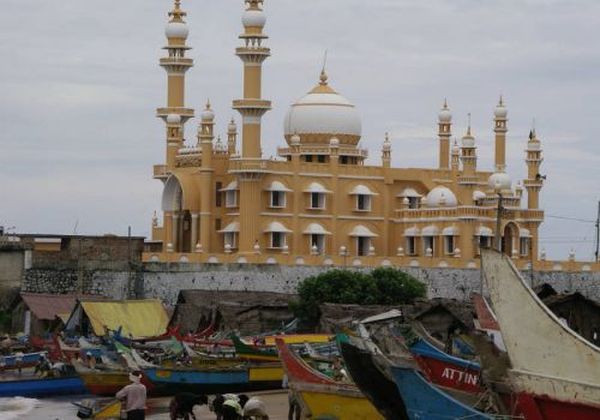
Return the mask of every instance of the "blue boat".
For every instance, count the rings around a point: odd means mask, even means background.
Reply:
[[[19,365],[22,367],[28,367],[35,366],[39,362],[42,355],[47,355],[47,352],[33,352],[35,353],[15,354],[7,356],[0,356],[0,369],[15,369],[19,367]]]
[[[450,355],[440,350],[427,341],[420,338],[408,348],[415,355],[422,356],[431,358],[450,364],[458,366],[465,369],[469,369],[479,371],[481,366],[476,362],[474,362]]]
[[[219,369],[211,370],[202,370],[183,368],[170,368],[152,367],[143,369],[144,374],[154,387],[152,392],[158,395],[172,395],[179,392],[210,393],[242,392],[250,388],[249,374],[247,369],[243,369],[223,370]]]
[[[411,420],[442,420],[462,418],[472,420],[485,420],[494,418],[462,403],[437,388],[426,380],[418,373],[414,369],[397,366],[391,366],[393,376],[406,408],[407,414]]]
[[[62,395],[68,395],[85,394],[87,391],[81,379],[77,376],[67,376],[69,377],[47,378],[33,378],[5,381],[0,381],[0,397],[46,397]]]

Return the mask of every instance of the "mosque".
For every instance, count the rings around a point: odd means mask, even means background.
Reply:
[[[513,182],[506,170],[507,108],[501,97],[493,113],[493,128],[495,135],[495,167],[490,171],[477,168],[477,142],[469,127],[459,142],[452,142],[452,112],[445,101],[438,115],[439,163],[437,168],[397,168],[391,166],[393,148],[387,134],[380,149],[381,164],[367,165],[368,151],[360,148],[361,118],[353,103],[338,92],[324,69],[314,87],[290,107],[283,123],[285,144],[279,148],[277,158],[264,159],[261,144],[261,119],[271,108],[270,101],[261,97],[262,65],[270,54],[264,29],[266,21],[262,0],[246,0],[242,17],[243,31],[235,53],[243,63],[243,98],[233,100],[232,107],[241,115],[241,130],[232,118],[226,128],[226,143],[215,139],[215,116],[209,102],[201,113],[196,140],[184,140],[184,125],[194,117],[194,110],[186,107],[184,97],[186,72],[194,65],[188,56],[188,27],[179,0],[175,0],[166,28],[167,54],[159,63],[168,72],[167,106],[156,111],[166,126],[166,155],[164,164],[154,166],[154,177],[164,184],[162,199],[162,222],[154,215],[152,233],[156,249],[147,259],[158,261],[239,262],[333,264],[349,257],[355,266],[377,260],[392,264],[475,267],[480,247],[499,244],[505,252],[523,266],[538,258],[538,228],[545,215],[539,207],[539,195],[545,178],[539,174],[542,157],[541,143],[533,130],[524,145],[528,176],[521,182]]]

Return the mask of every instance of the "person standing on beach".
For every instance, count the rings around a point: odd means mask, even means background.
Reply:
[[[126,420],[145,420],[145,408],[147,396],[146,386],[141,383],[142,373],[139,371],[134,371],[129,376],[132,383],[126,386],[116,394],[116,398],[120,400],[125,400],[124,405],[124,410],[127,415]]]

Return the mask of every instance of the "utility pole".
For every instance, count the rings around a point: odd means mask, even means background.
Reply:
[[[598,208],[597,217],[595,225],[596,229],[596,242],[595,257],[595,261],[598,262],[600,261],[599,259],[600,255],[599,256],[600,246],[600,200],[598,203]]]
[[[501,235],[500,231],[501,227],[501,223],[503,208],[503,195],[498,191],[498,200],[496,220],[495,242],[495,246],[498,251],[502,253]]]

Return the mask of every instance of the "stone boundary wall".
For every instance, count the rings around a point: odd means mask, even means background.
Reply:
[[[136,271],[84,270],[57,270],[41,269],[27,270],[24,280],[23,291],[50,293],[68,293],[79,292],[101,294],[115,299],[138,298],[159,298],[171,307],[175,304],[179,291],[186,289],[251,291],[265,291],[283,293],[294,293],[297,286],[304,278],[327,271],[330,267],[235,264],[221,264],[159,263],[153,262],[144,264]],[[434,268],[419,268],[409,267],[403,269],[427,285],[429,297],[441,297],[467,300],[471,292],[480,290],[480,271],[473,269]],[[534,285],[548,283],[560,292],[572,292],[577,291],[590,298],[600,301],[600,272],[586,272],[574,273],[558,272],[535,272],[533,280]],[[524,271],[523,275],[531,282],[531,271]],[[354,270],[368,271],[372,268],[350,268]]]

